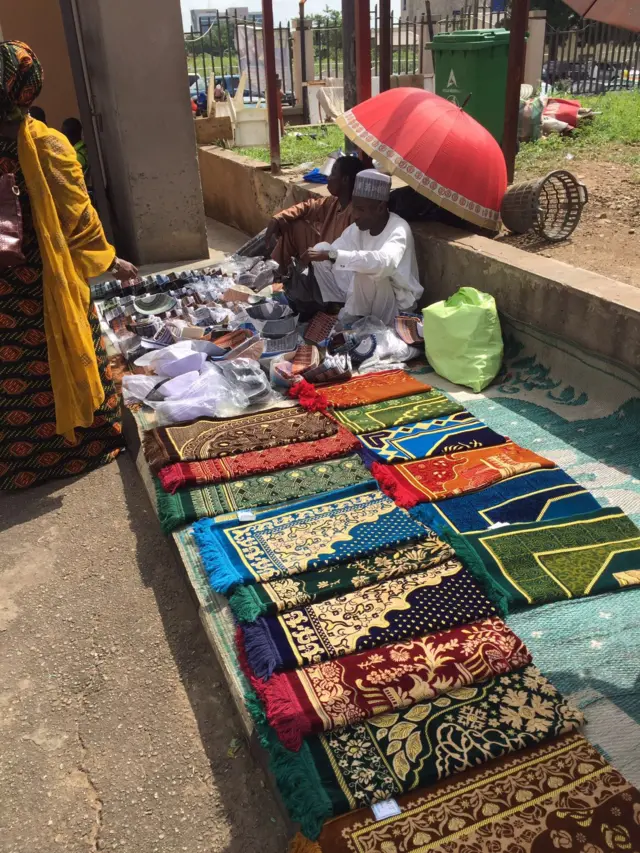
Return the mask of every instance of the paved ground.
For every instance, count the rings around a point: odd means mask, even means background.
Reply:
[[[126,453],[116,463],[73,481],[59,481],[21,494],[0,493],[0,850],[4,853],[115,851],[142,853],[285,853],[286,839],[280,812],[245,744],[234,758],[228,755],[230,744],[243,734],[190,597],[159,527],[131,459]],[[210,247],[231,251],[245,239],[242,234],[209,221]]]
[[[48,485],[20,494],[0,493],[0,836],[2,853],[114,851],[213,853],[284,853],[286,843],[280,815],[245,745],[234,759],[227,756],[229,744],[242,733],[197,615],[129,456],[81,479]]]

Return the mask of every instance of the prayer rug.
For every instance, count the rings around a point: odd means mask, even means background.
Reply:
[[[509,439],[490,429],[473,415],[466,411],[459,411],[447,417],[443,417],[360,435],[360,439],[368,461],[390,463],[422,459],[463,451],[495,446],[505,444]]]
[[[191,423],[157,428],[145,433],[142,440],[145,457],[154,472],[169,464],[211,459],[329,437],[337,433],[337,424],[320,412],[308,412],[299,407],[289,409],[279,409],[223,420],[201,419]]]
[[[298,398],[300,405],[310,409],[323,409],[329,406],[338,409],[349,408],[422,393],[432,390],[431,386],[415,378],[403,370],[385,370],[378,372],[356,376],[342,383],[327,386],[318,391],[310,383],[302,381],[291,389],[290,395]]]
[[[304,339],[313,343],[324,346],[326,341],[330,335],[338,320],[337,315],[330,315],[323,312],[317,312],[308,325],[304,334]]]
[[[244,645],[248,662],[255,676],[266,679],[277,671],[285,671],[376,648],[383,645],[457,627],[496,616],[496,609],[460,562],[454,559],[427,570],[384,581],[375,585],[272,617],[261,617],[251,624],[243,626]]]
[[[384,428],[398,426],[463,411],[464,407],[435,389],[427,392],[344,410],[335,410],[334,415],[335,419],[356,435]]]
[[[427,526],[437,531],[452,529],[458,533],[470,533],[483,531],[493,526],[565,518],[597,510],[601,507],[592,495],[559,468],[552,468],[529,471],[476,492],[446,500],[422,504],[411,510],[411,514]]]
[[[400,812],[379,821],[370,809],[361,809],[326,822],[317,844],[298,836],[291,853],[483,853],[548,853],[565,850],[575,853],[603,853],[607,851],[636,851],[640,849],[640,793],[579,734],[566,734],[467,771],[446,781],[399,797],[397,801]]]
[[[419,503],[443,500],[478,490],[528,471],[544,468],[555,468],[554,462],[509,441],[501,446],[458,452],[443,456],[395,465],[374,463],[371,469],[382,490],[394,499],[399,506],[412,507]]]
[[[433,532],[427,531],[421,541],[383,549],[361,559],[345,562],[316,571],[272,581],[238,587],[230,599],[230,605],[237,619],[242,622],[251,622],[263,615],[273,615],[369,586],[385,580],[434,567],[455,557],[452,547],[441,540]]]
[[[461,536],[453,534],[449,537],[456,553],[480,581],[486,580],[488,594],[509,611],[528,606],[608,592],[640,583],[640,530],[619,508],[609,508],[554,522],[547,521],[511,525],[505,528]]]
[[[424,527],[371,484],[361,484],[342,491],[340,497],[329,495],[302,502],[293,509],[267,511],[260,520],[244,523],[233,521],[217,525],[208,518],[194,523],[194,533],[213,588],[225,595],[236,586],[281,578],[368,555],[384,547],[420,540],[425,534]]]
[[[313,441],[306,441],[282,447],[271,448],[266,450],[243,453],[223,458],[189,463],[178,463],[164,467],[158,473],[158,477],[165,491],[173,493],[182,488],[206,484],[226,482],[249,476],[268,473],[291,468],[309,463],[344,457],[357,451],[360,447],[358,439],[341,426],[335,435]]]
[[[306,736],[351,725],[378,715],[395,711],[438,696],[442,693],[483,681],[496,675],[509,673],[531,663],[531,657],[524,645],[500,619],[492,619],[451,630],[384,646],[378,649],[272,676],[267,682],[253,678],[253,687],[264,705],[267,719],[284,745],[297,752]]]
[[[308,737],[298,752],[287,751],[274,735],[269,742],[273,770],[284,801],[293,820],[300,821],[304,834],[313,840],[321,831],[321,816],[325,819],[426,786],[469,769],[566,733],[574,732],[583,722],[583,714],[568,703],[535,666],[528,666],[509,674],[495,677],[482,683],[448,692],[431,701],[422,702],[394,713],[384,714],[346,728]]]
[[[171,495],[157,485],[156,491],[158,516],[163,530],[167,534],[176,527],[202,518],[213,517],[240,510],[280,504],[330,492],[361,483],[372,483],[372,476],[356,454],[339,459],[329,460],[312,465],[275,472],[269,474],[201,488],[183,489]]]

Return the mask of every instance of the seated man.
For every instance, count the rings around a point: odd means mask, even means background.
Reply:
[[[350,204],[356,175],[364,168],[359,158],[345,156],[337,159],[332,170],[327,186],[330,197],[311,199],[291,207],[275,215],[267,228],[265,238],[267,247],[271,246],[273,239],[277,237],[277,243],[271,257],[279,263],[283,271],[287,271],[292,258],[299,258],[310,248],[320,241],[333,242],[354,221]]]
[[[346,321],[367,316],[376,317],[389,327],[400,311],[414,311],[423,289],[419,282],[413,235],[407,222],[388,210],[391,181],[390,177],[373,169],[360,171],[356,178],[352,201],[354,222],[333,244],[318,244],[307,253],[323,302],[345,302],[339,316]]]

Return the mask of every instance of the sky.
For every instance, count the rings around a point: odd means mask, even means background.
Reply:
[[[261,0],[256,0],[241,2],[241,0],[221,0],[181,0],[181,4],[185,29],[189,30],[190,22],[189,11],[194,8],[207,8],[218,9],[222,12],[228,7],[246,5],[250,11],[261,11]],[[286,22],[293,17],[298,17],[299,0],[273,0],[274,22]],[[330,8],[342,8],[340,0],[306,0],[305,7],[305,14],[321,13],[327,4]],[[399,12],[400,0],[392,0],[392,7],[395,14]],[[371,9],[376,3],[371,2]]]

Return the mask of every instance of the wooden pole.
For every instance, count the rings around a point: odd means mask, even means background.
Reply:
[[[303,123],[309,124],[309,96],[307,84],[306,47],[306,33],[304,0],[299,3],[299,30],[300,46],[301,68],[302,91]]]
[[[502,148],[505,158],[509,183],[513,182],[518,141],[518,131],[520,96],[520,89],[524,74],[526,43],[526,36],[529,12],[529,0],[513,0],[511,13],[510,36],[504,122]]]
[[[393,35],[391,28],[391,5],[390,0],[380,0],[380,71],[379,75],[380,87],[380,92],[387,91],[391,86],[391,42]]]
[[[355,4],[356,57],[356,68],[357,102],[359,103],[371,97],[371,47],[370,24],[370,7],[369,0],[354,0]]]
[[[266,91],[268,116],[271,171],[275,175],[280,174],[281,168],[279,115],[277,98],[278,96],[276,78],[274,26],[272,0],[262,0],[263,22],[262,27],[265,71],[266,75]]]

